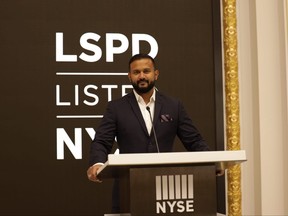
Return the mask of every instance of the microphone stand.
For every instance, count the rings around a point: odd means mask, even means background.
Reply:
[[[147,105],[146,109],[149,113],[150,119],[152,124],[152,128],[153,132],[156,145],[158,153],[160,153],[159,148],[158,142],[155,130],[153,123],[152,116],[150,111],[150,107],[148,106]]]

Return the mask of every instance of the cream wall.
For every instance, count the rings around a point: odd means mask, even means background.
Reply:
[[[288,146],[287,138],[288,128],[287,89],[288,85],[287,76],[287,36],[285,30],[287,25],[285,12],[286,7],[285,0],[237,0],[238,46],[240,101],[240,121],[241,133],[240,137],[242,149],[246,150],[248,161],[242,165],[242,211],[243,215],[288,215]]]

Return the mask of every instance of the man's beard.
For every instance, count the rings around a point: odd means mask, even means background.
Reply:
[[[136,82],[133,82],[131,83],[133,87],[138,94],[141,94],[149,92],[155,85],[155,81],[151,81],[150,84],[148,80],[141,80],[135,83]],[[148,83],[148,86],[146,87],[140,87],[139,83],[142,82],[144,81]]]

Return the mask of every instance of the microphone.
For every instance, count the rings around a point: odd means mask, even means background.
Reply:
[[[147,105],[146,109],[149,113],[150,119],[152,124],[152,128],[153,132],[156,145],[158,153],[160,153],[159,148],[158,142],[155,130],[153,123],[152,116],[150,111],[150,107],[148,106]]]

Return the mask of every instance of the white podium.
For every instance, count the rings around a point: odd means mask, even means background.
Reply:
[[[107,161],[98,172],[100,178],[118,178],[120,183],[120,201],[121,215],[142,216],[164,215],[168,214],[172,216],[201,215],[217,215],[216,196],[216,174],[217,170],[224,170],[234,165],[246,161],[246,154],[244,150],[237,151],[220,151],[198,152],[157,153],[129,154],[110,154]]]

